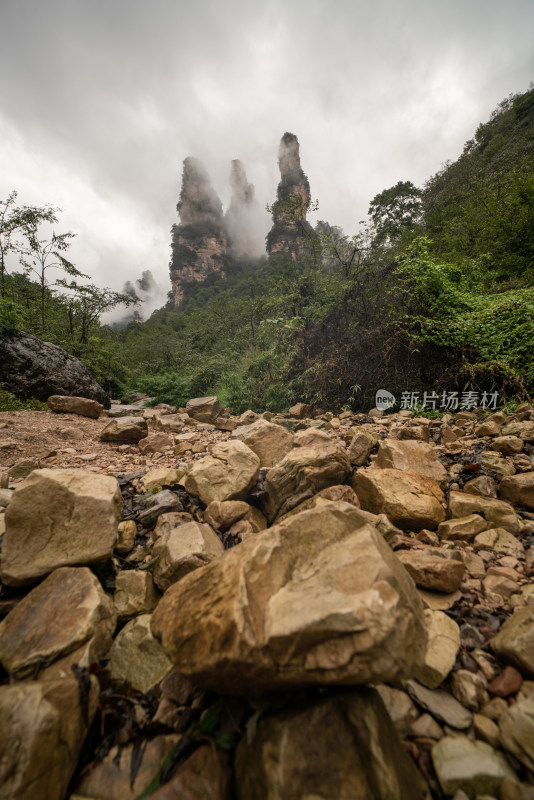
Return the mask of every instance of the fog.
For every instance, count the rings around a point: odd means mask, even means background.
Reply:
[[[21,202],[42,205],[50,203],[63,209],[57,230],[77,233],[69,257],[95,283],[118,290],[150,271],[157,288],[146,307],[164,301],[169,284],[170,230],[177,217],[183,161],[188,155],[202,160],[226,212],[231,200],[230,172],[233,159],[241,160],[255,195],[254,238],[259,249],[271,222],[264,206],[274,201],[279,177],[277,158],[281,134],[289,130],[299,137],[301,162],[320,207],[315,216],[354,233],[374,194],[404,179],[421,185],[449,159],[455,159],[480,122],[510,93],[525,91],[534,76],[534,4],[529,0],[450,0],[443,4],[423,0],[339,0],[335,3],[272,0],[257,6],[237,0],[189,3],[173,0],[4,0],[0,3],[0,71],[2,86],[0,116],[0,198],[16,188]]]

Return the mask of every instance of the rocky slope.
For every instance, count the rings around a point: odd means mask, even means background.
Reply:
[[[465,411],[438,419],[414,418],[412,412],[312,416],[301,403],[287,415],[227,414],[216,398],[196,398],[184,409],[113,406],[108,413],[96,404],[54,398],[49,411],[0,414],[1,535],[0,652],[0,797],[7,798],[230,798],[416,799],[423,798],[530,800],[534,794],[534,409],[525,403],[512,414]]]

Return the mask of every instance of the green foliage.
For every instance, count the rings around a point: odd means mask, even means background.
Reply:
[[[30,398],[23,401],[19,400],[17,397],[0,385],[0,412],[9,412],[23,410],[34,410],[43,411],[47,409],[47,404],[34,398]]]
[[[411,181],[399,181],[396,185],[382,191],[372,199],[369,208],[369,212],[375,231],[375,243],[380,244],[395,242],[407,230],[412,230],[420,218],[422,207],[421,197],[422,193]]]

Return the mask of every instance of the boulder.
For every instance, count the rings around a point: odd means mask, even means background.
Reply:
[[[524,554],[524,548],[521,542],[512,534],[503,528],[492,528],[481,533],[476,536],[473,543],[475,550],[490,550],[505,556],[522,557]]]
[[[250,511],[251,506],[243,501],[214,501],[207,506],[204,512],[204,519],[209,525],[222,531],[226,530],[243,517]]]
[[[0,384],[17,396],[23,398],[34,397],[45,402],[51,395],[72,396],[82,397],[98,401],[106,408],[110,407],[110,398],[79,360],[56,345],[41,340],[32,335],[0,325]]]
[[[161,453],[174,448],[174,440],[172,436],[162,432],[158,432],[141,439],[138,444],[139,450],[142,454],[157,453]]]
[[[272,423],[262,419],[247,436],[243,440],[246,445],[260,458],[260,468],[268,468],[272,467],[276,464],[292,449],[293,443],[293,435],[283,427]]]
[[[97,661],[105,655],[110,646],[116,623],[116,615],[111,598],[105,594],[96,576],[86,567],[76,568],[64,567],[56,570],[19,602],[0,624],[0,661],[8,673],[18,679],[31,675],[37,666],[45,667],[58,659],[71,653],[87,642],[92,644],[86,655]]]
[[[136,416],[145,418],[145,410],[141,405],[121,404],[114,403],[111,408],[107,412],[107,416],[113,418],[120,418],[130,416]]]
[[[408,680],[406,683],[406,688],[409,694],[416,703],[424,709],[428,711],[433,717],[455,729],[462,730],[468,729],[471,725],[473,717],[472,713],[460,703],[448,692],[438,689],[430,689],[423,686],[415,680]]]
[[[99,692],[98,682],[94,676],[88,679],[86,704],[84,702],[79,683],[74,677],[53,681],[31,681],[20,684],[0,686],[0,797],[11,800],[61,800],[67,796],[67,789],[78,760],[83,743],[98,706]]]
[[[425,782],[402,745],[377,692],[372,689],[364,688],[311,699],[261,719],[250,735],[243,738],[237,750],[235,764],[237,800],[270,800],[276,798],[327,798],[331,800],[424,800],[429,797]]]
[[[497,421],[489,419],[474,427],[474,432],[475,436],[480,437],[495,437],[499,435],[502,427]]]
[[[232,790],[232,772],[229,754],[215,747],[210,744],[202,745],[184,762],[180,765],[169,781],[150,795],[151,800],[229,800],[234,797]]]
[[[362,466],[367,460],[373,448],[377,442],[377,439],[370,433],[356,429],[356,432],[349,445],[348,454],[351,465],[356,466]]]
[[[131,520],[124,520],[118,524],[118,536],[115,551],[120,555],[126,555],[133,549],[137,532],[137,527],[135,521]]]
[[[374,687],[378,692],[387,712],[399,735],[404,738],[407,734],[412,724],[419,717],[419,712],[409,695],[405,691],[383,684],[376,684]]]
[[[47,404],[50,411],[57,413],[70,413],[96,419],[104,412],[104,406],[95,400],[82,397],[78,397],[53,395],[47,398]]]
[[[465,571],[465,565],[462,559],[460,552],[452,550],[444,550],[432,548],[427,548],[420,550],[398,550],[396,555],[404,566],[418,587],[425,589],[447,593],[454,592],[460,587]]]
[[[156,488],[160,488],[165,485],[170,486],[179,483],[185,473],[184,469],[176,469],[165,467],[158,467],[149,470],[141,479],[142,484],[145,491],[149,491]]]
[[[499,632],[491,641],[490,645],[493,651],[506,662],[516,667],[526,677],[534,680],[534,606],[528,605],[517,609],[504,623]]]
[[[518,421],[509,423],[502,428],[501,433],[504,436],[515,436],[521,439],[525,442],[534,443],[534,421],[527,421]]]
[[[295,516],[229,550],[211,564],[183,578],[167,590],[153,615],[152,628],[179,671],[197,683],[229,694],[259,693],[317,684],[359,684],[377,681],[385,682],[415,673],[423,658],[427,639],[422,607],[410,577],[374,527],[361,523],[360,510],[338,501]]]
[[[289,415],[294,418],[299,419],[304,419],[310,416],[311,412],[311,406],[305,403],[300,402],[296,404],[289,409]]]
[[[432,689],[437,688],[449,674],[454,666],[460,647],[460,631],[457,623],[441,611],[426,609],[424,613],[428,632],[428,641],[424,663],[417,675],[417,680],[426,687]]]
[[[113,419],[104,427],[99,437],[101,441],[108,442],[120,442],[118,443],[130,442],[137,443],[148,435],[147,422],[142,417],[132,416],[126,416]]]
[[[472,494],[489,498],[497,498],[497,493],[495,481],[490,477],[486,475],[480,475],[464,483],[463,491]]]
[[[387,439],[381,443],[373,466],[375,467],[399,470],[414,473],[434,480],[442,486],[446,484],[448,475],[446,470],[439,460],[435,448],[424,441]]]
[[[534,695],[529,698],[523,699],[511,706],[499,719],[499,725],[500,741],[503,748],[517,758],[529,771],[534,772]]]
[[[100,800],[135,800],[146,791],[172,750],[179,741],[181,737],[172,733],[171,735],[160,735],[145,741],[140,750],[138,742],[112,747],[103,758],[90,765],[84,770],[81,778],[75,787],[76,794],[71,795],[70,800],[96,798]]]
[[[503,779],[508,778],[517,783],[517,777],[507,762],[503,754],[494,750],[488,743],[479,741],[472,742],[465,736],[445,736],[432,749],[432,760],[441,788],[446,795],[451,796],[460,790],[464,791],[470,799],[487,795],[496,797],[500,796],[500,787]]]
[[[220,414],[224,410],[222,405],[214,395],[210,397],[194,398],[189,400],[186,406],[186,410],[189,416],[200,422],[207,423],[213,423]]]
[[[488,523],[488,527],[501,527],[513,534],[519,534],[521,527],[521,523],[515,511],[507,502],[478,496],[459,491],[450,491],[449,496],[449,516],[453,518],[464,517],[476,513],[481,515]]]
[[[6,532],[3,538],[3,554],[1,564],[1,579],[7,586],[21,586],[35,581],[61,566],[100,563],[111,557],[117,539],[122,500],[119,485],[115,478],[79,469],[37,469],[17,488],[5,513]]]
[[[440,538],[452,541],[458,540],[463,541],[470,541],[474,539],[477,534],[487,529],[487,521],[479,514],[471,514],[471,515],[448,520],[440,523],[438,527],[438,534]]]
[[[164,592],[170,586],[190,572],[208,564],[214,559],[222,555],[224,547],[210,525],[190,522],[181,525],[159,536],[153,547],[152,556],[158,559],[153,569],[154,580],[159,589]]]
[[[145,527],[149,527],[157,520],[159,516],[165,513],[180,512],[184,511],[181,499],[178,494],[168,489],[166,489],[149,496],[144,502],[144,510],[139,513],[137,517],[138,522]]]
[[[487,691],[487,682],[483,676],[469,671],[465,669],[458,669],[453,672],[450,678],[450,687],[455,698],[465,707],[477,712],[489,701],[489,695]]]
[[[124,570],[118,573],[115,583],[114,603],[119,620],[126,620],[138,615],[152,612],[156,606],[159,599],[158,593],[154,586],[152,575],[144,570]]]
[[[520,437],[508,435],[509,436],[500,436],[494,439],[492,443],[492,449],[500,452],[506,455],[513,455],[522,452],[524,446],[524,442]]]
[[[385,513],[392,523],[402,529],[418,531],[424,528],[433,530],[446,518],[443,505],[445,498],[436,481],[415,474],[394,469],[380,469],[370,468],[357,470],[353,477],[352,484],[362,508],[376,514]]]
[[[207,505],[213,501],[236,500],[244,500],[257,482],[260,466],[260,461],[257,455],[240,440],[232,440],[215,445],[210,454],[195,463],[183,482],[187,491],[196,496]]]
[[[414,440],[426,443],[430,441],[429,426],[424,424],[422,425],[410,425],[405,427],[401,427],[397,435],[399,440]]]
[[[267,518],[271,521],[277,516],[282,516],[299,504],[325,488],[339,484],[343,484],[350,472],[350,464],[346,451],[335,443],[329,440],[319,444],[297,447],[286,455],[275,467],[268,471],[265,482],[265,489],[268,494],[266,509]]]
[[[112,679],[126,682],[134,689],[146,694],[156,687],[159,683],[172,669],[172,665],[162,648],[160,643],[153,636],[150,629],[151,614],[144,614],[129,621],[119,633],[115,639],[109,652],[109,668]]]
[[[290,517],[303,511],[308,510],[332,502],[343,501],[349,503],[359,509],[359,501],[353,489],[347,485],[331,486],[322,490],[309,499],[304,501],[285,514],[277,517],[277,523],[281,522]],[[373,515],[369,515],[371,524],[377,522]]]
[[[160,416],[156,414],[153,418],[154,426],[156,430],[167,433],[179,433],[183,430],[185,422],[188,418],[186,414],[166,414]],[[196,424],[191,419],[192,425]]]
[[[503,500],[507,501],[513,504],[530,510],[534,510],[534,470],[516,475],[504,477],[499,485],[499,497]]]

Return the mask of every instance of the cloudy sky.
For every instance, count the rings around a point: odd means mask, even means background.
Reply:
[[[58,205],[63,210],[58,232],[69,229],[77,234],[70,258],[98,284],[118,289],[150,268],[161,287],[160,305],[169,289],[170,228],[175,219],[183,159],[190,154],[202,159],[225,206],[229,203],[228,178],[231,158],[241,158],[262,206],[274,199],[278,179],[277,154],[279,139],[286,130],[299,135],[301,160],[319,204],[318,217],[355,233],[374,194],[402,179],[421,184],[447,160],[456,158],[477,127],[509,93],[526,91],[534,77],[534,4],[533,0],[261,0],[257,3],[233,0],[0,0],[0,199],[16,188],[22,203]]]

